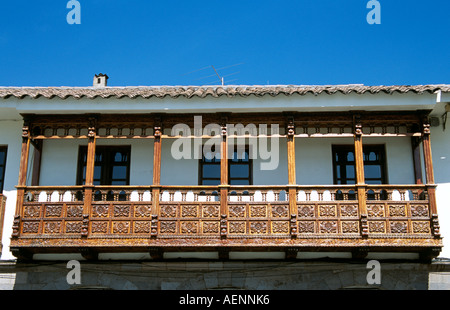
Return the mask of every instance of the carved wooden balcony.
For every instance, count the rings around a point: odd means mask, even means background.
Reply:
[[[225,186],[227,195],[221,198],[224,186],[128,186],[124,187],[106,186],[93,186],[91,201],[85,201],[85,186],[61,187],[25,187],[22,214],[15,218],[11,248],[18,257],[35,253],[53,253],[152,252],[156,257],[165,251],[218,251],[222,253],[229,251],[285,251],[291,256],[300,251],[331,251],[352,252],[357,255],[373,251],[380,252],[416,252],[425,257],[437,256],[442,245],[436,215],[432,213],[427,185],[364,185],[365,196],[362,204],[357,195],[360,185],[331,186]],[[293,189],[296,197],[294,202],[289,199]]]

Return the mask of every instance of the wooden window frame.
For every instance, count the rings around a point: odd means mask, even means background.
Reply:
[[[365,184],[367,180],[368,181],[380,180],[382,184],[388,184],[387,164],[386,153],[386,149],[384,144],[367,144],[363,146],[363,153],[366,154],[371,151],[375,151],[380,154],[380,158],[376,164],[364,160],[364,166],[373,165],[380,165],[381,178],[368,178],[365,174]],[[353,156],[355,156],[355,152],[354,145],[332,145],[332,151],[333,173],[333,183],[338,185],[338,179],[344,180],[344,177],[341,170],[341,176],[339,179],[337,175],[338,162],[336,162],[336,153],[344,151],[353,152]],[[354,160],[355,174],[355,185],[356,183],[356,171],[355,162]],[[340,184],[348,184],[347,182]],[[349,179],[345,177],[345,180]]]
[[[106,169],[104,168],[112,167],[111,153],[119,151],[126,152],[128,153],[126,165],[126,172],[125,185],[129,185],[130,183],[131,152],[131,145],[103,146],[104,145],[98,146],[97,144],[96,149],[96,156],[98,150],[106,151],[107,154],[111,155],[106,157],[106,160],[102,161],[102,174],[100,177],[100,185],[111,185],[112,179],[112,169]],[[83,175],[84,163],[83,156],[86,155],[87,157],[87,146],[80,146],[78,154],[77,173],[77,185],[84,185]]]
[[[249,159],[248,157],[248,162],[239,162],[241,161],[236,162],[230,157],[227,162],[228,168],[228,185],[234,180],[246,180],[250,181],[248,185],[253,185],[253,160],[249,157],[251,157],[250,150],[250,146],[245,144],[244,151],[248,153]],[[203,177],[203,167],[206,163],[206,165],[215,165],[219,166],[219,172],[220,170],[221,163],[220,159],[213,162],[203,162],[204,157],[203,152],[203,146],[201,146],[202,159],[199,159],[198,185],[203,185],[203,180],[217,180],[219,186],[221,181],[220,175],[220,171],[216,178],[209,178]],[[249,178],[243,177],[231,177],[231,165],[245,165],[249,167]]]
[[[0,146],[0,152],[4,152],[5,154],[4,159],[4,163],[0,162],[0,167],[3,167],[3,171],[1,175],[0,173],[0,178],[1,182],[0,187],[0,194],[2,193],[4,188],[5,178],[6,165],[7,161],[8,147],[6,146]]]

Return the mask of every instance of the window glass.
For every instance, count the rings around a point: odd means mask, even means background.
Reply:
[[[94,185],[129,185],[130,156],[131,148],[128,146],[97,146],[96,148],[94,172]],[[79,158],[77,184],[85,184],[87,155],[87,147],[80,147],[80,154]]]

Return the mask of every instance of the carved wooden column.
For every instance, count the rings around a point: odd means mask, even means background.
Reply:
[[[291,116],[289,116],[287,122],[287,151],[288,159],[287,157],[288,169],[289,207],[290,221],[290,233],[293,238],[297,237],[297,199],[296,176],[295,148],[295,127],[294,118]]]
[[[359,208],[360,220],[360,224],[361,234],[364,238],[368,236],[367,210],[366,201],[366,188],[364,172],[363,144],[362,141],[362,127],[359,115],[354,115],[354,136],[355,158],[356,181],[358,204]]]
[[[20,162],[19,175],[17,190],[17,198],[15,216],[14,216],[12,237],[19,237],[20,233],[20,222],[23,211],[24,194],[25,192],[27,176],[29,154],[31,139],[28,120],[24,120],[22,131],[22,142]]]
[[[96,122],[95,118],[89,118],[88,139],[87,153],[86,166],[86,172],[84,188],[84,197],[83,218],[82,231],[81,233],[82,237],[87,237],[89,233],[89,216],[91,212],[93,191],[94,183],[93,185],[95,164],[96,140]]]
[[[430,136],[430,125],[427,119],[425,119],[423,125],[422,139],[424,158],[426,179],[428,196],[430,208],[431,218],[431,226],[432,232],[435,237],[440,237],[440,228],[438,220],[436,198],[436,187],[434,177]]]
[[[162,131],[162,124],[160,118],[156,118],[154,126],[154,140],[153,163],[153,175],[152,198],[152,214],[151,233],[151,237],[156,238],[158,231],[157,224],[158,226],[158,219],[160,194],[161,188],[160,189],[161,179],[161,155],[162,143],[161,139]]]
[[[220,143],[221,167],[220,195],[220,234],[221,238],[227,238],[227,225],[228,203],[228,189],[229,185],[228,174],[228,144],[227,123],[227,119],[225,116],[221,118],[221,139]]]

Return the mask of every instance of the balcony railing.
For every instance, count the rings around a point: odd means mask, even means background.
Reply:
[[[163,251],[184,250],[202,251],[227,249],[240,250],[268,250],[279,249],[325,251],[352,251],[357,250],[423,252],[429,253],[441,245],[436,215],[432,214],[426,185],[364,185],[365,196],[362,202],[358,197],[358,185],[334,185],[330,186],[122,186],[93,186],[91,201],[85,201],[84,186],[25,187],[21,216],[15,218],[11,248],[16,251],[34,253],[50,252],[55,253],[79,251],[83,249],[99,252],[129,252],[156,249]],[[221,191],[225,188],[226,196],[222,197]],[[296,197],[294,202],[289,197]]]

